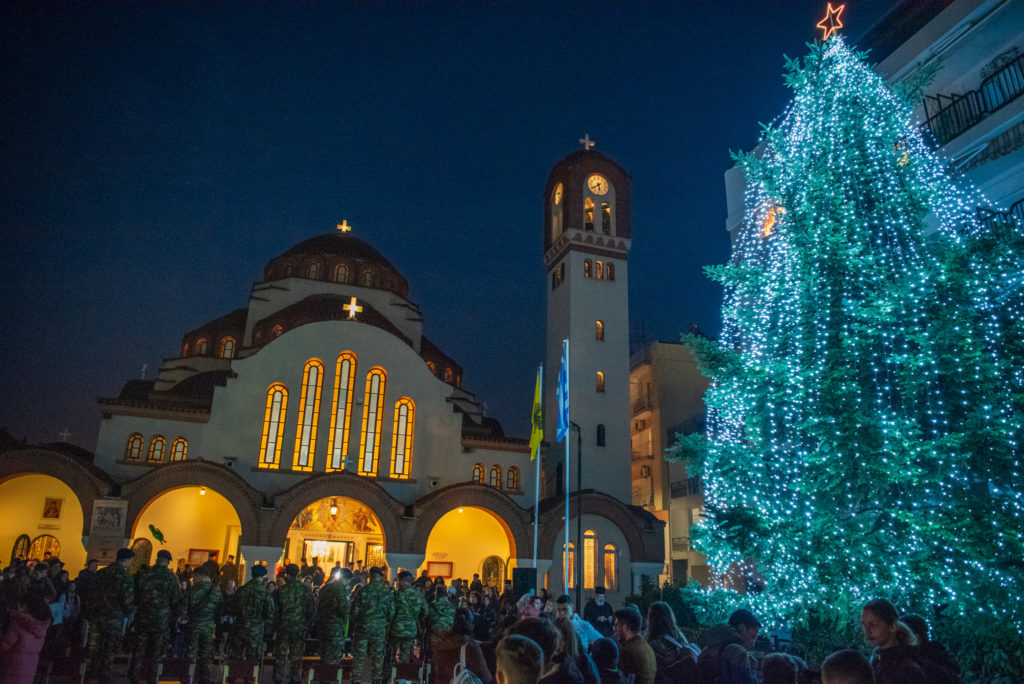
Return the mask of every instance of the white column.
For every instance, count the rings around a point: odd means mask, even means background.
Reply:
[[[395,578],[399,569],[405,569],[411,572],[415,577],[418,573],[419,567],[425,562],[425,554],[419,554],[387,553],[386,551],[385,556],[389,571],[389,580]]]

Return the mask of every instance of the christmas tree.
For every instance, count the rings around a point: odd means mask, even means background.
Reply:
[[[693,533],[712,566],[721,572],[736,564],[754,565],[764,579],[765,591],[747,599],[767,616],[793,624],[830,614],[834,620],[856,621],[862,604],[873,597],[888,597],[901,609],[936,615],[966,634],[973,629],[1019,635],[1024,629],[1024,481],[1021,476],[1023,305],[1017,280],[1024,258],[1024,242],[1017,224],[988,225],[977,218],[985,198],[953,178],[914,125],[910,93],[894,92],[838,35],[813,46],[803,62],[787,60],[787,82],[796,95],[776,126],[768,126],[755,153],[737,155],[747,177],[746,221],[729,264],[708,270],[725,287],[722,340],[689,339],[712,383],[707,395],[708,440],[684,439],[678,455],[689,459],[705,480],[706,516]]]

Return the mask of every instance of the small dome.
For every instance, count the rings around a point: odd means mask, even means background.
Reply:
[[[388,290],[404,298],[408,296],[408,282],[380,252],[368,243],[350,234],[339,231],[316,236],[299,243],[268,262],[264,270],[264,281],[270,281],[292,277],[348,284],[367,288]]]

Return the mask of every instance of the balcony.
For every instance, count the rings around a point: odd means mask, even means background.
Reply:
[[[695,550],[688,537],[674,537],[671,541],[672,545],[670,549],[674,552],[682,552]]]
[[[979,122],[987,116],[997,111],[1024,93],[1024,55],[1020,55],[997,70],[982,81],[978,89],[962,94],[931,96],[925,97],[926,111],[930,102],[939,107],[921,126],[923,132],[930,133],[932,138],[941,146],[945,145]]]

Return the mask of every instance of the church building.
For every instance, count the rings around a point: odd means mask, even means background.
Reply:
[[[477,398],[463,387],[462,366],[424,333],[428,327],[410,293],[416,290],[390,261],[348,225],[306,240],[269,259],[244,306],[183,334],[153,380],[129,380],[117,396],[98,399],[102,423],[94,455],[56,447],[19,447],[0,454],[0,550],[13,558],[58,555],[74,570],[92,556],[109,563],[118,547],[131,544],[141,562],[163,548],[192,565],[232,555],[245,564],[316,561],[322,565],[384,566],[449,578],[479,575],[497,586],[517,568],[533,567],[534,519],[538,521],[537,583],[557,593],[563,592],[563,563],[569,563],[569,588],[605,585],[614,603],[636,588],[642,575],[657,577],[664,564],[662,521],[630,503],[630,435],[627,262],[631,233],[629,175],[612,160],[588,147],[557,162],[544,193],[544,254],[548,297],[542,501],[534,510],[535,472],[527,438],[506,436],[497,420],[483,416]],[[569,473],[564,471],[565,445],[554,443],[555,388],[563,339],[570,340],[572,433]],[[565,553],[564,491],[566,475],[571,492],[570,544]],[[587,459],[580,484],[577,474],[578,445]]]

